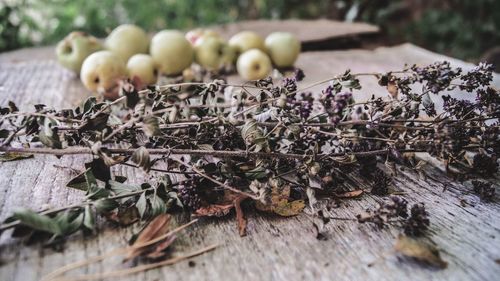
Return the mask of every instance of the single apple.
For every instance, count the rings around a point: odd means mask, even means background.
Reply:
[[[105,41],[105,47],[109,50],[113,52],[123,59],[124,62],[126,63],[131,56],[135,54],[142,53],[147,53],[149,44],[149,37],[145,31],[141,28],[135,25],[129,24],[124,24],[115,28],[108,36]]]
[[[265,47],[264,40],[261,36],[254,32],[250,31],[242,31],[232,36],[229,40],[229,45],[235,48],[238,54],[241,54],[251,49],[258,49],[262,51],[266,51]]]
[[[127,76],[126,66],[122,59],[111,51],[104,50],[96,52],[87,57],[83,63],[80,75],[81,80],[83,84],[88,90],[102,94],[107,98],[112,99],[116,99],[118,96],[118,89],[119,81]]]
[[[262,51],[258,49],[252,49],[245,52],[238,57],[237,64],[237,71],[241,77],[247,80],[256,80],[266,78],[272,70],[272,66],[271,61],[267,54]]]
[[[97,51],[102,49],[101,43],[94,37],[87,34],[83,32],[74,31],[67,35],[63,40],[59,42],[56,48],[56,55],[59,62],[62,66],[73,71],[78,74],[80,71],[84,60],[91,54]]]
[[[134,80],[138,78],[140,81],[141,86],[144,86],[156,83],[157,79],[157,72],[153,58],[149,55],[145,54],[136,54],[129,59],[127,63],[127,68],[128,74],[130,79]]]
[[[236,57],[236,53],[233,47],[229,46],[224,40],[218,37],[210,36],[206,36],[206,35],[197,40],[195,47],[195,61],[202,66],[210,70],[215,70],[231,66],[234,61]]]
[[[150,47],[150,53],[154,61],[158,67],[159,72],[166,75],[178,75],[185,69],[190,66],[193,61],[194,53],[192,45],[185,37],[183,33],[175,30],[163,30],[156,34],[152,39]]]
[[[275,66],[279,68],[285,68],[293,66],[299,54],[301,49],[301,45],[299,40],[292,34],[287,32],[274,32],[267,36],[265,40],[265,44],[267,52]]]
[[[186,33],[185,37],[193,46],[196,45],[197,41],[201,38],[205,36],[211,36],[221,38],[220,34],[217,32],[213,30],[209,29],[197,28],[198,29],[194,29]]]

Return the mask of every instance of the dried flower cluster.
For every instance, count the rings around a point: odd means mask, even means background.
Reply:
[[[395,173],[397,165],[406,165],[418,171],[414,152],[425,152],[445,162],[448,172],[488,177],[497,172],[497,156],[500,152],[500,136],[499,132],[500,100],[498,90],[489,86],[492,79],[491,66],[483,63],[468,73],[442,62],[423,67],[413,66],[389,73],[353,73],[349,71],[322,83],[329,83],[319,96],[306,91],[319,83],[300,88],[298,82],[305,77],[300,70],[278,82],[270,78],[239,85],[230,85],[223,78],[175,83],[138,90],[130,84],[124,84],[120,99],[110,103],[90,98],[75,109],[57,110],[37,104],[34,112],[22,112],[12,103],[0,110],[0,134],[2,157],[11,159],[37,153],[54,155],[91,154],[94,159],[85,165],[85,171],[70,181],[67,186],[86,192],[86,201],[65,208],[37,213],[27,210],[17,212],[2,225],[1,230],[14,227],[19,234],[27,228],[52,234],[56,237],[65,236],[80,229],[93,230],[96,213],[118,223],[126,224],[175,210],[187,210],[198,216],[222,216],[236,209],[240,231],[243,235],[246,222],[240,205],[244,200],[260,210],[287,216],[300,214],[307,200],[314,200],[314,194],[329,196],[345,192],[344,180],[351,174],[372,182],[372,194],[388,195],[392,175],[374,167],[380,162]],[[405,233],[418,236],[430,224],[423,205],[414,205],[408,217],[406,200],[392,196],[392,201],[358,220],[372,222],[382,227],[390,218],[397,217],[405,219]],[[356,91],[361,88],[359,76],[374,76],[390,95],[386,98],[372,98],[365,102],[354,102]],[[140,168],[154,176],[158,180],[140,185],[129,184],[127,179],[111,172],[113,165],[125,165]],[[475,100],[463,100],[447,95],[448,91],[457,88],[475,95]],[[439,114],[430,95],[443,95],[444,111]]]

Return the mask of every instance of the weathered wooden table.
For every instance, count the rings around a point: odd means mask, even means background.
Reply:
[[[484,203],[470,193],[471,184],[455,182],[444,174],[440,165],[427,168],[427,180],[422,180],[414,172],[402,171],[394,182],[395,188],[407,193],[403,195],[410,203],[425,202],[430,213],[431,225],[427,240],[431,240],[441,249],[443,258],[449,263],[446,269],[438,270],[399,258],[390,251],[400,230],[391,227],[380,230],[369,224],[335,220],[326,225],[328,240],[317,240],[311,217],[306,213],[290,219],[258,214],[249,214],[248,236],[241,238],[237,233],[234,218],[204,219],[182,234],[176,244],[176,253],[193,250],[215,243],[220,245],[216,250],[193,259],[190,265],[185,261],[174,265],[129,276],[122,280],[500,280],[500,206],[498,198],[494,203]],[[89,95],[74,75],[61,68],[53,59],[53,47],[20,50],[0,55],[0,104],[4,105],[11,99],[24,110],[30,110],[34,104],[42,103],[59,108],[74,106]],[[63,166],[81,170],[88,156],[65,156],[58,160],[52,156],[37,156],[28,160],[0,163],[0,220],[5,219],[17,207],[40,209],[48,205],[56,207],[79,202],[83,196],[82,192],[66,188],[65,184],[74,174]],[[36,245],[27,246],[5,234],[0,238],[0,280],[35,280],[63,265],[94,256],[118,247],[124,246],[138,227],[118,228],[102,226],[97,235],[86,237],[75,235],[66,243],[63,252],[58,252]],[[410,44],[395,47],[361,50],[310,52],[302,53],[296,66],[303,68],[307,76],[304,84],[328,78],[349,68],[356,72],[399,70],[405,63],[427,64],[439,60],[450,60],[453,65],[471,68],[469,64],[429,52]],[[340,207],[331,210],[331,215],[338,217],[353,217],[364,209],[372,207],[381,199],[366,195],[356,199],[344,200]],[[94,273],[121,267],[120,259],[108,259],[72,272],[72,274]],[[386,95],[377,87],[373,87],[377,81],[367,79],[363,90],[355,94],[360,101],[373,94]],[[148,175],[137,169],[121,167],[114,171],[138,182],[147,179]],[[500,87],[500,77],[496,75],[493,84]],[[320,91],[322,87],[316,87],[313,91]]]

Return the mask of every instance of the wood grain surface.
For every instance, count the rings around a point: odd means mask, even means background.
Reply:
[[[333,220],[326,226],[327,240],[316,240],[312,217],[307,213],[291,218],[282,218],[261,214],[249,214],[248,236],[242,238],[238,236],[234,215],[221,219],[204,219],[181,234],[175,245],[175,254],[186,253],[214,243],[220,244],[217,250],[192,259],[193,263],[184,262],[118,279],[123,280],[497,280],[500,275],[500,206],[498,198],[492,203],[484,203],[470,193],[471,184],[455,182],[444,174],[439,166],[431,166],[426,170],[427,180],[410,171],[401,171],[393,184],[410,203],[425,202],[430,213],[431,226],[427,240],[437,245],[449,267],[443,270],[436,270],[399,257],[391,251],[399,231],[395,226],[380,230],[369,224],[360,224],[351,221]],[[5,105],[10,99],[18,104],[22,110],[31,110],[34,104],[42,103],[59,108],[75,106],[89,95],[75,76],[63,69],[51,58],[40,54],[54,47],[0,54],[0,104]],[[65,184],[74,172],[69,167],[80,171],[88,156],[64,156],[59,160],[51,156],[37,156],[33,159],[0,163],[0,219],[6,218],[16,207],[28,207],[37,210],[49,206],[56,207],[78,202],[83,196],[82,192],[66,188]],[[85,237],[79,234],[70,238],[60,253],[40,245],[25,245],[20,241],[9,238],[9,231],[0,237],[0,280],[36,281],[44,275],[66,264],[94,256],[124,245],[138,227],[118,228],[101,223],[98,234]],[[469,64],[429,52],[410,44],[387,48],[379,48],[372,51],[360,50],[301,53],[297,66],[303,68],[307,76],[302,85],[334,76],[349,68],[356,72],[385,71],[399,69],[406,63],[424,64],[445,59],[455,65],[470,68]],[[373,207],[383,198],[364,195],[358,199],[348,199],[341,201],[340,207],[331,209],[330,214],[336,217],[352,218],[364,209]],[[124,267],[118,258],[112,258],[75,270],[71,274],[95,273]],[[365,89],[354,94],[361,101],[372,94],[387,95],[377,85],[374,79],[367,78],[364,82]],[[139,170],[128,167],[117,167],[115,171],[138,183],[150,176]],[[364,188],[364,183],[352,178],[352,188]],[[188,218],[180,215],[176,222],[186,222]],[[494,84],[500,87],[500,78],[496,75]],[[313,88],[317,92],[325,86]]]

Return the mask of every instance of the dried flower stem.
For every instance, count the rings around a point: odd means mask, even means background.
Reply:
[[[67,272],[74,269],[100,261],[113,256],[120,255],[124,254],[128,252],[132,249],[135,249],[148,246],[156,243],[167,238],[184,229],[190,226],[198,221],[198,219],[194,219],[189,222],[178,227],[154,239],[130,246],[121,248],[117,248],[109,251],[103,254],[89,258],[85,260],[69,264],[63,266],[43,277],[42,280],[54,280],[54,278]]]
[[[203,150],[181,149],[146,149],[152,155],[190,155],[224,157],[252,157],[271,158],[294,159],[303,159],[306,155],[296,154],[290,154],[267,152],[228,151],[222,150]],[[0,147],[0,151],[5,152],[27,153],[36,154],[66,155],[87,154],[92,154],[92,150],[90,148],[82,147],[75,147],[63,149],[41,148],[28,148],[6,147]],[[317,157],[328,156],[335,157],[349,155],[361,156],[380,155],[387,153],[388,149],[382,149],[380,150],[346,153],[318,154]],[[112,154],[121,154],[130,155],[135,152],[136,149],[117,148],[109,148],[106,151]],[[408,150],[400,150],[400,152],[424,152],[424,150],[406,149]]]

